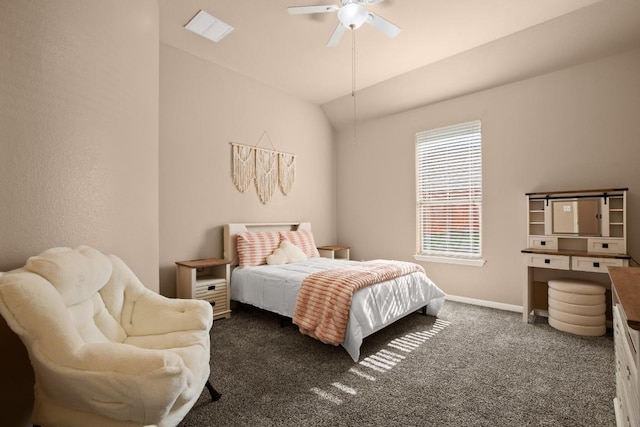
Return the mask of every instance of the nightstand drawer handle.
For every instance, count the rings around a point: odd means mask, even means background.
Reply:
[[[593,262],[593,266],[594,268],[598,268],[600,267],[600,263],[598,262]]]
[[[549,259],[545,259],[544,262],[546,264],[550,264],[551,260]]]
[[[211,290],[215,290],[216,286],[215,285],[211,285],[206,289]]]

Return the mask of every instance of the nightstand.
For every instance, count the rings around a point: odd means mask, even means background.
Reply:
[[[350,260],[350,246],[336,245],[330,245],[328,246],[323,246],[317,248],[320,254],[320,256],[328,258]]]
[[[217,258],[183,261],[176,262],[177,298],[192,298],[205,300],[211,303],[213,308],[213,316],[214,320],[222,318],[229,318],[231,313],[230,306],[230,292],[229,288],[230,266],[230,261]]]

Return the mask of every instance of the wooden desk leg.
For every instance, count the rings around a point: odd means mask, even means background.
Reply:
[[[523,301],[523,321],[529,323],[534,323],[535,319],[535,314],[531,312],[534,310],[533,303],[533,293],[534,269],[527,266],[527,275]]]

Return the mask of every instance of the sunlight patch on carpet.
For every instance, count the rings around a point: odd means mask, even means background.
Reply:
[[[330,393],[316,387],[315,387],[310,390],[321,398],[331,402],[335,404],[340,404],[343,402],[342,399],[338,398],[338,397]]]
[[[423,331],[410,333],[402,337],[393,340],[386,345],[393,350],[382,349],[374,354],[367,357],[358,363],[359,367],[367,369],[361,370],[355,367],[349,368],[349,372],[359,377],[372,381],[376,381],[376,375],[384,373],[392,369],[403,361],[407,356],[400,353],[410,353],[418,348],[427,341],[435,336],[451,323],[437,318],[430,329]],[[315,387],[309,390],[322,399],[338,405],[343,403],[343,399],[334,394],[317,387]],[[349,395],[356,395],[358,392],[356,388],[339,382],[335,382],[330,385],[335,388],[332,391]],[[368,370],[375,371],[370,373],[366,372]]]
[[[357,391],[355,389],[338,382],[335,382],[331,384],[333,386],[344,392],[348,394],[355,395],[357,394]]]
[[[350,368],[349,372],[353,373],[357,375],[370,381],[375,381],[376,379],[374,376],[370,375],[359,370],[354,367],[355,368]]]

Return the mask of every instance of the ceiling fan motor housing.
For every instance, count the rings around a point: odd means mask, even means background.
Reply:
[[[338,12],[338,18],[344,27],[355,29],[360,27],[368,18],[368,13],[366,9],[362,4],[358,3],[349,3],[342,7]]]
[[[327,47],[336,47],[346,30],[350,29],[354,30],[366,23],[392,38],[398,35],[402,29],[376,14],[367,10],[366,6],[382,2],[384,0],[341,0],[342,6],[335,5],[324,5],[306,6],[288,7],[288,13],[294,15],[337,12],[339,22],[327,43]]]

